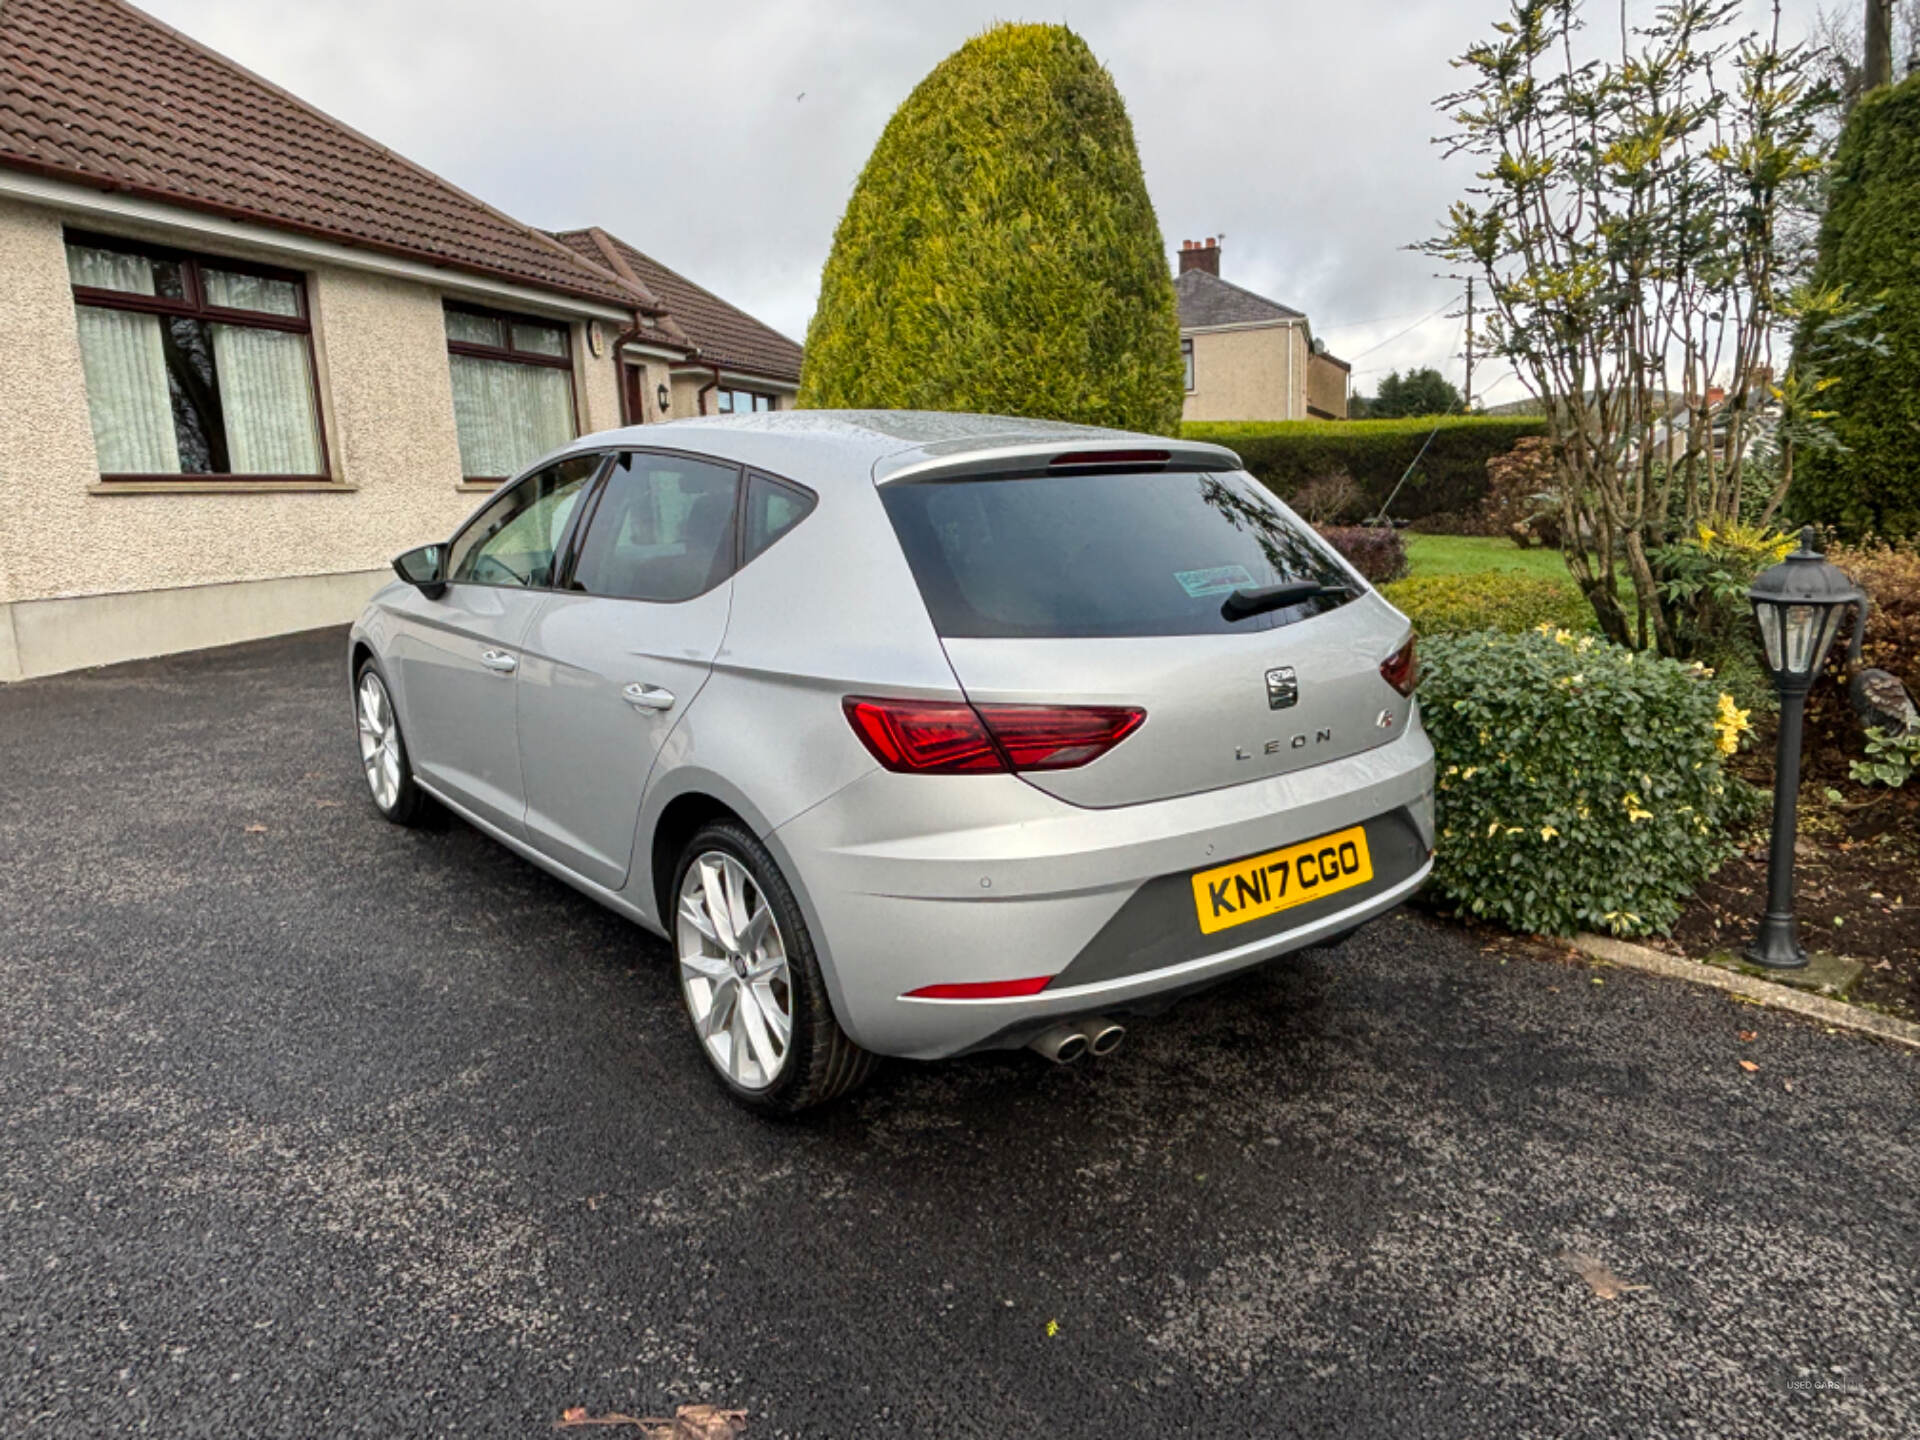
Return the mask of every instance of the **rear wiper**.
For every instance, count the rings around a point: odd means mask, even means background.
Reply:
[[[1333,596],[1350,596],[1355,593],[1352,586],[1338,583],[1328,584],[1316,581],[1295,581],[1265,587],[1236,589],[1225,598],[1220,611],[1227,621],[1233,622],[1314,599]]]

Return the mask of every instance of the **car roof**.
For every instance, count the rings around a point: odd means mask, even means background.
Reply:
[[[790,410],[678,420],[628,427],[581,437],[567,452],[629,446],[694,452],[758,468],[817,488],[858,482],[868,484],[939,474],[981,474],[1032,467],[1058,455],[1152,451],[1172,468],[1239,469],[1239,457],[1224,447],[1133,432],[1029,418],[907,410]]]

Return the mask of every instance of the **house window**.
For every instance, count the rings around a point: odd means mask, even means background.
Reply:
[[[325,479],[327,470],[318,419],[305,284],[297,273],[69,232],[65,242],[99,472],[109,480],[234,479]]]
[[[464,478],[470,482],[496,482],[511,477],[540,456],[577,436],[568,327],[554,322],[447,304],[445,314],[456,424]]]
[[[1195,372],[1194,343],[1191,338],[1182,338],[1181,347],[1184,366],[1184,385],[1187,393],[1195,390]]]
[[[720,388],[716,393],[717,412],[723,414],[739,414],[772,411],[777,408],[776,398],[771,394],[739,389]]]

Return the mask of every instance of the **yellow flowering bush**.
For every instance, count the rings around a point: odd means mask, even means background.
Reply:
[[[1687,897],[1733,850],[1732,832],[1758,809],[1758,793],[1725,773],[1724,764],[1750,730],[1748,717],[1702,668],[1624,649],[1595,636],[1548,624],[1518,636],[1491,632],[1422,638],[1421,710],[1439,756],[1436,891],[1460,910],[1525,932],[1563,935],[1590,928],[1631,936],[1668,928]]]

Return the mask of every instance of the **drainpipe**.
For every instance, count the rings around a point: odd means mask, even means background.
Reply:
[[[708,415],[707,396],[720,385],[722,376],[721,366],[708,362],[713,376],[711,381],[701,387],[698,394],[699,415],[704,416]]]

